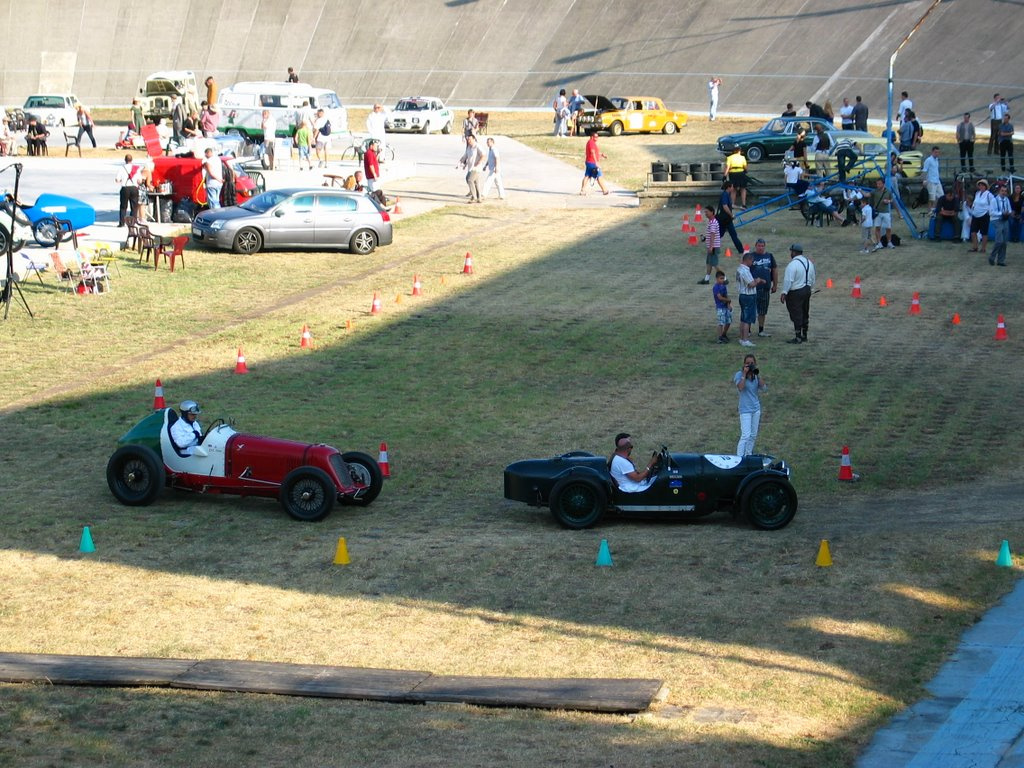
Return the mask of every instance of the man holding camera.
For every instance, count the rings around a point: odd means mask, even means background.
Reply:
[[[803,253],[802,246],[795,243],[790,246],[791,260],[784,273],[784,278],[780,300],[786,305],[795,329],[795,337],[786,343],[799,344],[806,342],[809,322],[809,303],[816,276],[814,266]]]

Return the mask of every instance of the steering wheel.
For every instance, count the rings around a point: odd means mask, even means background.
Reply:
[[[671,466],[671,460],[670,455],[666,446],[662,446],[660,450],[652,454],[651,471],[651,476],[659,475],[666,467]]]
[[[200,439],[198,444],[202,445],[207,437],[219,426],[225,425],[225,422],[223,418],[218,418],[212,422]]]

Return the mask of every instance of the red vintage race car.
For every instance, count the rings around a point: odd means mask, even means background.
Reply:
[[[191,455],[184,455],[171,440],[170,429],[180,416],[172,407],[156,411],[142,420],[118,440],[119,446],[107,463],[107,481],[111,492],[121,503],[131,506],[148,505],[154,501],[162,488],[166,487],[203,493],[220,493],[277,498],[292,517],[302,521],[320,521],[330,513],[336,501],[346,504],[369,505],[382,490],[383,478],[379,465],[371,456],[360,452],[343,452],[324,444],[312,444],[237,432],[220,418],[213,423]]]

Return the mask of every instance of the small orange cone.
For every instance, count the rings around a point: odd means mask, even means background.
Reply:
[[[237,352],[236,365],[234,372],[236,374],[246,374],[249,372],[246,364],[246,359],[243,353],[243,349],[239,347]]]
[[[730,258],[732,257],[732,253],[731,249],[727,247],[725,252],[725,256],[726,258]]]
[[[346,320],[346,331],[350,331],[353,329],[354,323],[351,319],[347,319],[349,320]]]
[[[913,295],[909,312],[912,315],[920,315],[920,301],[919,292],[914,292]]]
[[[446,283],[446,279],[444,275],[442,275],[440,279],[440,283],[443,285],[447,284]]]
[[[843,446],[842,452],[841,463],[838,479],[845,482],[853,482],[859,479],[859,476],[853,473],[850,455],[850,451],[848,446]]]
[[[164,409],[166,406],[161,380],[157,379],[155,383],[155,394],[153,404],[153,410],[157,410]]]
[[[473,275],[473,267],[472,258],[470,252],[467,252],[465,256],[464,266],[462,274],[469,275]]]
[[[818,553],[816,559],[816,566],[821,567],[831,567],[833,564],[828,540],[823,539],[820,543]]]
[[[307,324],[304,324],[302,328],[300,340],[300,348],[312,348],[312,337]]]
[[[826,288],[829,289],[833,288],[833,280],[829,277],[826,281]]]
[[[880,297],[879,302],[879,306],[882,307],[886,307],[887,305],[887,300],[885,296],[884,295]]]
[[[695,210],[694,221],[699,223],[703,221],[703,216],[701,206],[700,204],[697,204]]]
[[[684,214],[682,218],[681,231],[685,233],[685,232],[689,232],[689,215]]]
[[[402,301],[402,295],[400,294],[396,294],[395,299],[395,303],[399,305]]]
[[[375,290],[373,297],[371,305],[371,309],[370,313],[373,315],[380,314],[382,310],[382,304],[379,292]]]
[[[698,245],[698,239],[697,235],[693,234],[691,234],[688,240],[689,245],[694,246]]]
[[[422,296],[422,285],[417,273],[414,277],[412,293],[412,296]]]
[[[959,313],[954,313],[953,318],[952,316],[951,323],[954,325],[958,325],[961,323],[961,319]]]
[[[395,203],[393,207],[392,213],[396,215],[404,215],[400,205],[400,197],[395,197]]]
[[[388,450],[386,442],[381,442],[379,451],[378,464],[381,471],[382,477],[387,478],[391,477],[390,472]]]
[[[995,340],[1003,341],[1008,338],[1004,320],[1004,316],[1000,314],[997,319],[997,324],[995,336]]]
[[[851,294],[852,298],[861,298],[862,295],[861,290],[861,279],[858,275],[855,279]]]

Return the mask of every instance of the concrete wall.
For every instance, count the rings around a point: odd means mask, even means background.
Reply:
[[[126,105],[149,72],[162,69],[193,69],[201,80],[212,73],[223,87],[239,80],[283,79],[287,66],[296,67],[304,81],[336,89],[345,103],[393,102],[405,94],[439,95],[456,106],[539,107],[548,105],[559,87],[579,87],[586,92],[660,95],[673,107],[704,114],[707,77],[713,73],[723,76],[722,111],[777,113],[784,104],[862,94],[876,118],[884,112],[889,56],[932,0],[564,0],[115,0],[0,0],[0,21],[9,33],[0,51],[0,104],[19,104],[32,92],[73,90],[88,106]],[[902,51],[896,65],[896,91],[909,90],[925,120],[935,121],[984,107],[996,90],[1016,100],[1024,90],[1024,9],[1017,0],[944,0]]]

